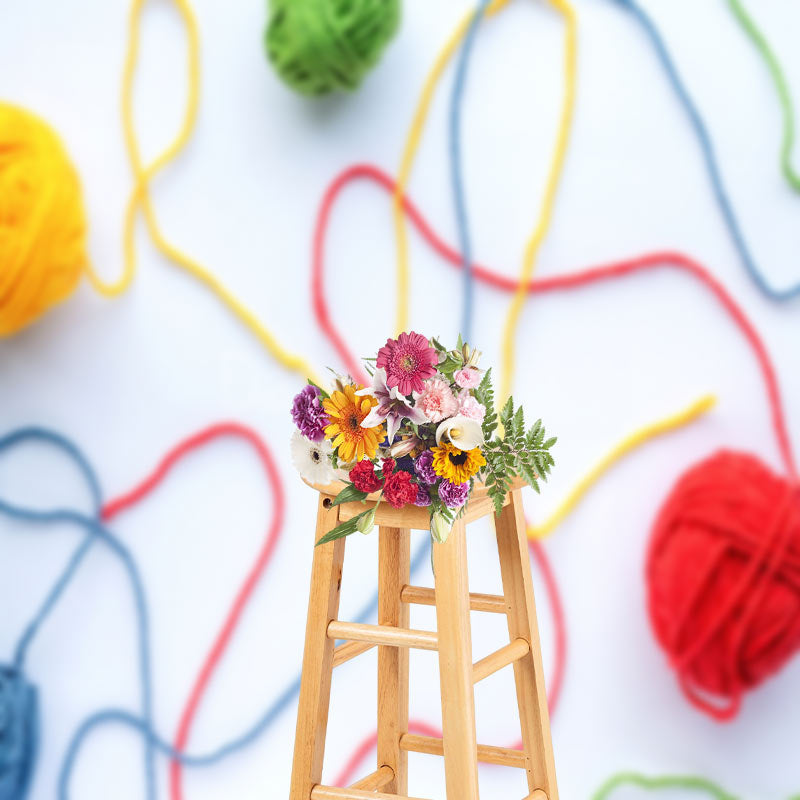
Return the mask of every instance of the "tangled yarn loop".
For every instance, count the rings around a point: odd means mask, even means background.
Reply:
[[[0,800],[23,800],[27,795],[35,760],[38,741],[38,707],[36,690],[26,682],[22,674],[17,668],[0,664]]]
[[[79,178],[56,132],[45,122],[29,112],[10,104],[0,103],[0,337],[14,334],[70,295],[79,281],[86,262],[86,220]]]
[[[722,451],[691,467],[679,480],[658,515],[652,535],[646,567],[649,611],[655,634],[677,672],[682,690],[694,705],[720,721],[733,718],[739,710],[743,694],[779,670],[800,646],[800,486],[774,473],[752,454]]]
[[[351,90],[357,88],[369,70],[375,65],[384,49],[396,32],[400,17],[400,0],[270,0],[269,19],[265,35],[265,47],[269,59],[284,82],[294,90],[305,95],[323,95],[336,90]]]

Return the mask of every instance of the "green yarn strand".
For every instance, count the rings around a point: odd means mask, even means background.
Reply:
[[[800,192],[800,174],[794,170],[791,161],[795,137],[794,109],[784,72],[773,50],[763,34],[739,0],[728,0],[728,4],[735,17],[762,57],[769,71],[779,98],[783,119],[783,134],[780,155],[780,164],[785,179],[795,191]]]
[[[265,47],[268,58],[283,81],[295,91],[308,96],[318,96],[341,90],[352,91],[358,87],[367,73],[372,69],[397,31],[400,19],[400,0],[270,0],[268,25],[265,34]]]
[[[614,790],[625,785],[632,785],[645,790],[654,791],[669,789],[685,789],[695,792],[701,792],[716,800],[740,800],[740,798],[730,794],[718,785],[704,778],[695,776],[669,775],[650,777],[634,772],[621,772],[609,778],[593,796],[592,800],[606,800]]]

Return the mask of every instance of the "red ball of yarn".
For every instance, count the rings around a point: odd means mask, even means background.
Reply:
[[[719,720],[732,719],[739,710],[743,694],[777,672],[800,646],[800,487],[773,472],[753,455],[723,450],[690,468],[678,481],[656,519],[648,553],[646,571],[649,613],[654,632],[677,672],[682,689],[692,704]]]

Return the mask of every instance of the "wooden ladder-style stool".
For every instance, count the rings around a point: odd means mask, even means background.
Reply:
[[[408,800],[408,751],[444,755],[447,800],[478,800],[478,761],[525,769],[529,793],[524,800],[554,800],[558,798],[543,669],[520,490],[523,483],[516,481],[495,524],[504,595],[469,594],[465,524],[495,513],[484,486],[476,484],[464,515],[456,522],[446,543],[433,543],[435,590],[410,585],[410,529],[429,530],[429,509],[410,506],[397,510],[385,502],[377,503],[375,522],[379,527],[379,606],[377,626],[339,621],[338,612],[345,546],[344,538],[316,547],[314,551],[290,794],[292,800]],[[323,762],[333,668],[376,646],[378,650],[377,770],[348,788],[321,786]],[[473,685],[509,664],[513,665],[523,744],[522,750],[477,744]],[[409,734],[409,647],[438,651],[441,692],[443,739]],[[473,664],[470,610],[506,614],[510,643]],[[359,502],[331,504],[343,484],[313,487],[320,492],[315,541],[341,523],[368,508]],[[411,603],[436,606],[437,632],[409,629],[409,608]],[[375,495],[367,499],[374,507]]]

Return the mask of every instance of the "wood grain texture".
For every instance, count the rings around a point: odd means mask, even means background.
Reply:
[[[378,722],[377,761],[379,767],[387,764],[394,772],[393,778],[385,787],[386,792],[404,795],[408,790],[408,754],[399,747],[400,737],[408,730],[409,708],[409,650],[404,647],[378,646]],[[408,528],[394,528],[380,527],[379,532],[379,596],[378,625],[408,629],[410,618],[410,607],[401,600],[401,590],[410,580],[410,532]]]
[[[477,748],[472,670],[472,651],[465,525],[462,519],[457,520],[446,543],[433,543],[437,624],[439,640],[439,656],[444,758],[447,800],[478,800]]]
[[[328,627],[327,634],[331,640],[344,639],[350,641],[365,642],[377,645],[387,645],[397,647],[412,648],[428,650],[436,650],[438,646],[438,638],[436,632],[410,629],[403,629],[387,626],[337,621],[332,621]]]
[[[506,614],[506,606],[504,597],[497,595],[470,593],[470,610],[475,611]],[[403,602],[407,603],[431,606],[435,606],[435,592],[432,588],[407,585],[402,588],[401,597]]]
[[[412,798],[380,792],[374,792],[366,790],[358,790],[350,788],[339,788],[316,785],[310,793],[311,800],[421,800],[418,798]]]
[[[490,654],[473,665],[473,682],[477,683],[528,654],[530,649],[528,641],[522,638],[517,638],[509,644]]]
[[[527,757],[523,750],[478,744],[477,749],[478,761],[486,763],[523,769],[527,769]],[[407,734],[401,737],[400,746],[407,751],[435,755],[444,756],[443,739],[413,734]]]
[[[334,651],[333,664],[334,668],[374,648],[376,645],[366,642],[361,642],[349,641],[335,647]]]
[[[313,787],[321,781],[329,707],[334,648],[334,642],[326,636],[329,623],[337,617],[345,546],[344,538],[314,548],[314,543],[338,524],[338,507],[325,507],[326,496],[320,494],[316,529],[313,541],[309,539],[309,546],[313,547],[313,556],[304,652],[289,800],[309,800]]]
[[[514,672],[524,749],[530,759],[527,772],[529,791],[543,790],[549,800],[558,800],[558,796],[546,693],[526,534],[526,529],[520,489],[511,494],[511,501],[496,519],[495,524],[503,587],[507,605],[508,630],[512,641],[518,638],[526,639],[530,645],[529,654],[514,662]]]
[[[388,766],[385,765],[360,780],[352,784],[349,788],[359,790],[379,791],[385,788],[394,780],[395,774],[393,770]]]

